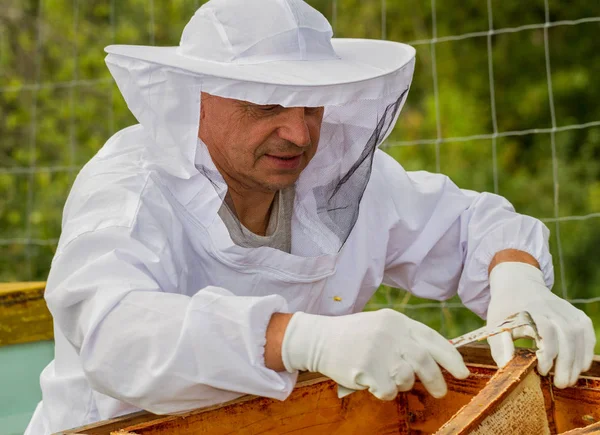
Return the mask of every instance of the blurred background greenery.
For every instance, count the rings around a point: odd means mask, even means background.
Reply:
[[[600,59],[596,37],[600,29],[600,3],[584,0],[572,2],[547,1],[419,0],[312,0],[312,4],[331,20],[337,37],[384,38],[412,43],[417,49],[417,68],[408,103],[386,149],[408,169],[422,169],[447,173],[460,187],[503,194],[522,212],[544,219],[553,232],[552,245],[556,268],[555,292],[571,299],[592,299],[600,295],[600,269],[595,267],[600,243],[600,87],[593,84],[600,76]],[[0,114],[0,258],[0,281],[45,280],[58,238],[63,204],[76,172],[116,130],[135,123],[103,63],[103,47],[112,43],[176,45],[183,26],[202,1],[94,0],[5,0],[0,15]],[[393,305],[454,335],[478,320],[451,301],[442,311],[393,289],[382,289],[371,305]],[[600,301],[580,304],[600,322]],[[489,35],[490,23],[496,31]]]
[[[551,247],[556,269],[555,291],[587,312],[600,329],[600,224],[600,59],[597,39],[600,34],[600,2],[587,0],[528,0],[308,0],[332,22],[337,37],[383,38],[411,43],[417,50],[417,64],[412,91],[398,124],[385,149],[409,170],[422,169],[446,173],[462,188],[500,193],[509,199],[519,211],[543,219],[552,231]],[[186,23],[202,0],[1,0],[0,19],[0,281],[45,280],[60,232],[62,207],[77,171],[115,131],[135,123],[103,63],[105,46],[114,43],[176,45]],[[482,321],[454,300],[442,305],[418,299],[396,289],[382,288],[368,307],[392,306],[452,336],[480,325]]]
[[[495,192],[507,197],[519,211],[543,219],[552,231],[551,245],[556,269],[555,292],[574,301],[600,324],[600,268],[596,267],[600,243],[600,87],[596,83],[600,77],[597,36],[600,32],[600,3],[588,1],[528,0],[310,0],[332,23],[337,37],[383,38],[411,43],[417,48],[417,65],[411,95],[386,149],[407,168],[444,172],[463,188]],[[183,27],[203,0],[4,0],[0,13],[0,245],[0,281],[45,280],[60,232],[62,207],[78,169],[118,130],[135,122],[105,67],[103,47],[113,43],[176,45]],[[370,306],[392,305],[452,336],[480,323],[454,300],[442,307],[409,296],[401,291],[383,288]]]

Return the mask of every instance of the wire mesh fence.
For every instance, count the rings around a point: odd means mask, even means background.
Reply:
[[[551,245],[556,271],[555,292],[585,310],[600,326],[600,274],[594,266],[600,243],[600,93],[593,83],[600,73],[596,39],[600,25],[600,3],[579,0],[567,4],[553,0],[534,0],[524,3],[493,0],[310,0],[331,22],[336,36],[380,38],[410,43],[417,48],[417,66],[413,88],[397,127],[384,147],[409,170],[426,170],[447,173],[460,187],[503,194],[522,212],[542,219],[552,231]],[[103,64],[103,47],[113,43],[175,45],[185,23],[204,1],[194,0],[88,0],[10,0],[0,13],[0,106],[3,120],[0,130],[0,281],[45,279],[60,232],[61,209],[77,171],[113,133],[134,122]],[[424,301],[401,290],[381,287],[368,308],[394,307],[439,329],[443,334],[454,335],[477,326],[482,321],[464,309],[457,298],[444,302]]]

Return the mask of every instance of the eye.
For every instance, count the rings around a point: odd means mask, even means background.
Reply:
[[[265,106],[258,106],[259,110],[263,112],[268,113],[274,112],[281,108],[283,106],[277,105],[267,105]]]

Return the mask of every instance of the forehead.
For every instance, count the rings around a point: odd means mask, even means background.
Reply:
[[[255,103],[248,101],[216,96],[202,91],[201,98],[202,96],[201,102],[204,104],[209,103],[209,105],[218,105],[222,107],[232,107],[230,108],[239,107],[266,107],[277,106],[284,107],[279,104],[275,103],[271,103],[261,104]],[[288,108],[297,107],[301,107],[299,106],[293,106]]]
[[[255,108],[264,107],[270,105],[263,105],[254,103],[247,101],[223,97],[217,96],[202,92],[202,97],[201,101],[204,107],[209,109],[214,109],[218,110],[227,111],[243,108]]]

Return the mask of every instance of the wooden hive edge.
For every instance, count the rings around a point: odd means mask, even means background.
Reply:
[[[600,422],[598,422],[582,428],[579,428],[575,429],[565,432],[563,432],[562,435],[600,435]]]
[[[53,339],[53,326],[52,317],[46,305],[44,298],[45,282],[33,282],[29,283],[0,283],[0,346],[48,340]]]

